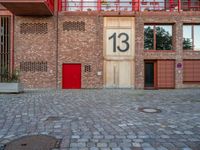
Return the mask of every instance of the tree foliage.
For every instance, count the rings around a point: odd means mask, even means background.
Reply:
[[[158,26],[156,28],[156,39],[154,39],[154,32],[153,30],[150,26],[144,29],[144,36],[145,34],[144,41],[144,48],[147,49],[165,50],[172,50],[172,35],[167,31],[163,28]],[[154,40],[156,40],[156,47],[154,47]]]
[[[183,40],[183,49],[187,49],[188,50],[192,49],[192,43],[191,39],[185,38]]]

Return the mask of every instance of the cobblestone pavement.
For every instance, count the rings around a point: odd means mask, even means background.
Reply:
[[[27,135],[44,134],[54,136],[59,139],[62,139],[61,150],[149,150],[200,150],[200,89],[166,90],[149,90],[119,89],[104,89],[100,90],[71,90],[55,91],[51,90],[45,91],[27,91],[22,94],[12,94],[10,95],[0,94],[0,146],[14,139]],[[161,113],[145,113],[138,110],[141,107],[149,107],[161,109]]]

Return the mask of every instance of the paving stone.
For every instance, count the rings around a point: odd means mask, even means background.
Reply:
[[[127,138],[132,139],[136,139],[138,137],[134,135],[128,135]]]
[[[157,150],[154,148],[143,148],[143,150]]]
[[[75,147],[78,148],[76,147],[81,148],[86,147],[86,144],[84,143],[72,143],[71,142],[70,147]]]
[[[145,148],[149,148],[153,146],[149,143],[142,143],[142,147]]]
[[[104,148],[108,146],[108,144],[106,143],[97,143],[97,147],[102,148]]]
[[[121,148],[112,148],[112,150],[121,150]]]
[[[142,144],[138,143],[133,142],[132,145],[134,147],[141,147],[141,145]]]
[[[118,146],[117,143],[111,142],[107,143],[109,144],[109,147],[114,148],[116,148]]]
[[[112,150],[109,148],[100,148],[100,150]]]
[[[190,148],[184,148],[181,150],[193,150]]]
[[[162,147],[158,147],[157,150],[169,150],[167,148],[160,146]]]
[[[93,147],[91,147],[90,150],[99,150],[99,148]]]

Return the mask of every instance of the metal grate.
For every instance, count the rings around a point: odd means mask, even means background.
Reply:
[[[21,24],[20,25],[20,34],[47,34],[48,32],[48,24],[46,23],[23,23]]]
[[[87,72],[91,72],[91,65],[85,65],[84,68],[85,66],[84,71]]]
[[[42,150],[59,149],[60,149],[60,145],[62,141],[62,139],[57,139],[51,136],[43,135],[32,135],[28,136],[25,136],[18,139],[16,139],[10,142],[5,145],[5,150],[40,150],[38,149]]]
[[[11,45],[10,38],[11,22],[11,18],[7,16],[1,16],[0,19],[0,82],[7,81],[8,79],[8,78],[10,71],[11,67],[10,69],[10,57]]]
[[[85,22],[81,21],[67,21],[63,23],[63,30],[66,31],[66,30],[69,31],[85,31]]]
[[[29,72],[47,72],[48,68],[47,62],[42,62],[44,61],[40,62],[20,62],[20,71]]]

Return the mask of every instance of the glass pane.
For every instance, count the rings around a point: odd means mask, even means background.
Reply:
[[[116,0],[101,0],[101,10],[108,11],[115,11],[119,9],[119,3],[116,3]]]
[[[145,87],[154,87],[154,63],[145,63]]]
[[[147,50],[153,50],[154,48],[154,32],[153,31],[154,27],[152,26],[144,26],[144,49]]]
[[[192,49],[192,26],[190,25],[184,25],[183,28],[183,49],[187,50],[188,49]]]
[[[83,11],[88,11],[97,10],[97,0],[83,0]]]
[[[132,0],[120,0],[119,4],[120,10],[121,11],[131,11],[132,9]]]
[[[200,52],[200,34],[199,36],[200,32],[200,25],[195,25],[194,28],[194,50],[199,50]]]
[[[81,9],[81,0],[68,0],[67,6],[67,10],[70,11],[80,11]]]
[[[143,0],[142,2],[141,0],[140,8],[141,6],[141,11],[145,11],[156,10],[164,10],[165,8],[165,1],[163,0]]]
[[[165,25],[160,26],[156,26],[156,50],[172,50],[172,26],[170,25]]]

